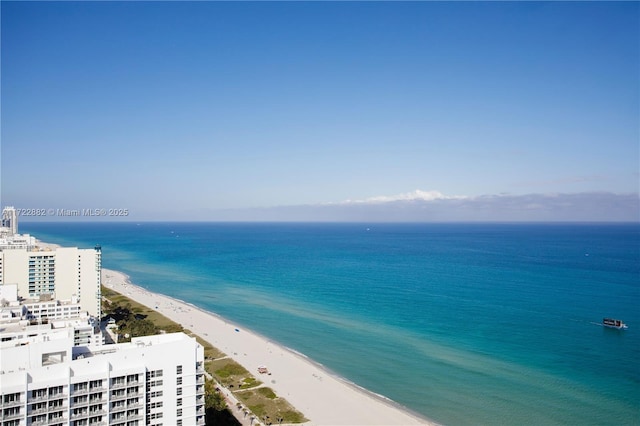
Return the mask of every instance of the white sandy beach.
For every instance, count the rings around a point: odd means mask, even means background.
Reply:
[[[278,395],[287,399],[295,408],[303,413],[311,425],[401,425],[434,424],[407,411],[388,400],[363,390],[331,374],[312,361],[265,338],[215,315],[178,300],[159,294],[153,293],[130,283],[127,276],[120,272],[103,269],[102,282],[105,286],[123,294],[138,302],[154,309],[203,338],[238,362],[273,389]],[[265,365],[272,375],[262,375],[257,372],[258,367]]]

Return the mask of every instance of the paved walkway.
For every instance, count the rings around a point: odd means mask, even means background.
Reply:
[[[238,421],[244,426],[250,426],[255,425],[258,421],[257,417],[256,417],[245,407],[239,401],[232,392],[217,382],[216,382],[216,387],[220,389],[220,391],[224,397],[227,404],[229,410]],[[209,378],[213,378],[207,374],[209,373],[206,373]],[[240,403],[240,407],[238,407],[238,403]]]

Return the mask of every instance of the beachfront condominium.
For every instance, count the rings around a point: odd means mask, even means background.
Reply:
[[[17,300],[17,285],[0,285],[0,351],[4,348],[31,344],[33,339],[37,337],[46,340],[52,340],[62,337],[73,337],[73,346],[87,346],[96,347],[104,344],[104,338],[100,328],[99,319],[89,316],[87,312],[82,310],[78,303],[57,301],[57,300],[44,301],[40,300]],[[0,353],[0,361],[5,354]]]
[[[70,301],[79,304],[89,315],[100,318],[101,314],[101,249],[99,245],[92,249],[82,249],[75,247],[38,247],[36,239],[30,236],[18,234],[18,226],[16,209],[12,207],[4,207],[2,215],[2,224],[0,235],[0,285],[16,284],[19,298],[24,299],[32,299]]]
[[[98,348],[74,346],[71,336],[51,340],[37,339],[27,345],[3,347],[0,370],[0,405],[2,426],[51,425],[116,425],[120,426],[139,425],[205,425],[203,348],[195,339],[182,333],[173,333],[136,338],[127,343],[102,346]]]
[[[33,299],[73,301],[79,303],[81,307],[91,315],[100,318],[101,314],[101,249],[98,245],[93,249],[82,249],[75,247],[61,247],[44,249],[36,246],[20,247],[0,248],[0,285],[16,284],[19,297],[25,299]]]
[[[0,237],[7,236],[12,236],[18,233],[18,217],[17,210],[12,206],[8,206],[3,209],[0,230]]]
[[[26,246],[34,243],[36,241],[28,235],[23,236],[18,234],[18,216],[17,211],[13,206],[8,206],[3,209],[0,224],[0,248],[7,247],[17,247]]]

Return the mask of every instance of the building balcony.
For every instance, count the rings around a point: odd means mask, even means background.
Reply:
[[[81,388],[79,389],[75,389],[71,391],[71,395],[74,396],[88,394],[89,392],[90,391],[86,388]]]
[[[80,407],[88,405],[89,403],[88,399],[83,399],[85,400],[76,401],[75,403],[72,399],[70,406],[73,407]]]
[[[21,418],[25,415],[19,411],[19,410],[13,413],[2,413],[2,417],[1,417],[3,421],[7,421],[15,419]]]
[[[48,411],[47,407],[40,407],[42,408],[32,409],[28,409],[27,412],[27,416],[31,416],[40,414],[44,414],[48,412]]]
[[[30,398],[29,399],[29,403],[47,401],[49,398],[47,394],[38,394],[40,395],[33,396]]]
[[[80,418],[84,418],[88,416],[88,411],[84,411],[82,412],[76,413],[72,413],[70,417],[72,421],[73,420]]]
[[[144,419],[144,415],[142,413],[139,413],[135,414],[127,414],[126,418],[127,422],[131,421]]]
[[[9,408],[22,405],[24,401],[20,400],[11,400],[13,401],[0,402],[0,407],[5,408]]]
[[[56,393],[52,393],[48,394],[47,399],[51,400],[62,399],[66,399],[68,396],[69,395],[63,392],[54,392]]]
[[[112,406],[110,410],[111,413],[115,413],[122,412],[127,410],[127,406],[123,405],[119,405],[117,406]]]
[[[126,416],[122,415],[120,416],[115,416],[110,419],[110,424],[120,423],[124,424],[125,423],[127,419]]]
[[[116,382],[111,384],[111,390],[120,389],[126,388],[128,385],[124,382]]]
[[[128,398],[127,394],[125,393],[121,393],[123,394],[112,394],[110,397],[111,400],[114,401],[122,400]]]

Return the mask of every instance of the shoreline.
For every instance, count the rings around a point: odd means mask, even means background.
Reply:
[[[270,372],[266,385],[274,389],[276,394],[285,398],[310,420],[304,425],[438,425],[385,396],[371,391],[331,371],[320,363],[297,351],[256,333],[217,314],[198,307],[191,303],[159,293],[152,292],[131,282],[131,278],[122,272],[103,268],[102,285],[115,291],[166,316],[211,344],[248,370],[258,379],[264,379],[257,371],[258,366],[267,366]]]
[[[210,344],[244,367],[258,379],[264,379],[257,371],[259,366],[267,366],[270,372],[269,379],[265,384],[274,389],[277,395],[283,397],[309,420],[303,425],[386,426],[422,425],[439,426],[436,422],[430,420],[385,396],[371,391],[331,371],[327,367],[304,354],[283,345],[231,321],[215,312],[207,311],[191,303],[159,293],[155,293],[133,283],[128,275],[120,271],[102,268],[101,281],[102,285],[156,311],[184,327]],[[47,243],[37,239],[37,246],[45,249],[61,246],[53,243]]]

